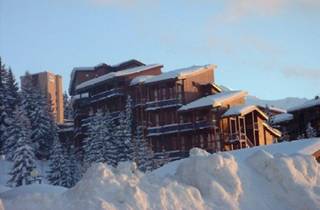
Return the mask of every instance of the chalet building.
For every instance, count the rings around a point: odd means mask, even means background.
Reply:
[[[222,91],[219,86],[214,83],[214,77],[215,65],[197,66],[166,72],[161,72],[162,64],[146,65],[138,61],[127,61],[125,66],[114,70],[108,65],[99,66],[85,70],[85,74],[92,74],[87,81],[82,74],[83,68],[74,68],[70,89],[70,93],[73,97],[73,104],[75,112],[75,133],[76,143],[79,147],[84,136],[85,121],[91,111],[95,112],[99,109],[110,112],[116,117],[124,108],[127,96],[131,94],[134,104],[134,117],[135,125],[144,128],[144,134],[156,155],[165,152],[173,159],[186,156],[191,148],[196,147],[203,148],[210,152],[238,149],[248,147],[274,143],[282,134],[267,124],[268,117],[258,106],[244,105],[247,93],[243,91]],[[99,68],[104,68],[104,74],[100,75],[96,73]]]
[[[320,99],[318,96],[313,99],[307,101],[301,105],[288,109],[286,113],[281,114],[277,115],[271,118],[271,124],[281,130],[284,136],[285,140],[293,140],[308,137],[307,129],[309,124],[315,131],[315,135],[319,137],[320,135]]]

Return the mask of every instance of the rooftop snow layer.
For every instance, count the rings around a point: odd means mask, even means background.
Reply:
[[[197,108],[210,106],[214,107],[221,106],[228,102],[229,101],[237,98],[244,97],[247,95],[247,92],[243,91],[225,91],[227,92],[223,92],[212,95],[207,96],[196,100],[192,102],[181,107],[178,111],[184,111]]]
[[[226,111],[222,116],[223,117],[233,116],[236,115],[240,115],[242,116],[253,111],[257,111],[263,116],[267,119],[269,119],[268,118],[265,113],[262,112],[257,106],[253,105],[236,105],[238,106],[233,106]]]
[[[143,76],[134,77],[136,78],[132,79],[130,84],[131,86],[143,83],[148,79],[149,79],[155,76],[156,75],[141,75]]]
[[[79,90],[89,86],[97,84],[117,77],[124,76],[136,73],[147,70],[153,68],[160,67],[163,65],[157,64],[153,64],[149,65],[141,66],[123,70],[122,71],[112,72],[109,73],[101,76],[84,82],[80,84],[76,87],[76,90]]]
[[[275,114],[272,118],[271,116],[271,123],[273,124],[277,124],[283,122],[289,121],[293,119],[293,115],[289,113],[284,113],[276,115]]]
[[[151,83],[166,80],[173,79],[177,78],[182,79],[191,74],[211,67],[214,67],[214,65],[205,65],[201,66],[193,66],[185,68],[174,70],[167,72],[165,72],[152,78],[146,80],[144,83]]]
[[[293,108],[288,109],[288,112],[292,112],[300,110],[305,109],[316,106],[320,106],[320,98],[317,98],[309,100],[302,104],[297,106],[291,107]]]

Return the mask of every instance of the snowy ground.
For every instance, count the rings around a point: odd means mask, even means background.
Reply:
[[[80,182],[73,188],[67,190],[46,185],[44,187],[36,186],[18,188],[0,193],[0,209],[10,210],[29,209],[35,210],[54,209],[65,210],[110,209],[193,209],[246,210],[288,210],[318,210],[320,206],[320,167],[313,157],[307,154],[320,145],[320,138],[299,142],[280,144],[276,146],[251,149],[228,153],[220,153],[211,155],[199,149],[194,149],[190,152],[191,157],[171,163],[149,174],[143,174],[136,170],[134,164],[126,163],[120,165],[117,169],[111,168],[103,164],[98,164],[91,167]],[[278,154],[282,152],[288,154]]]

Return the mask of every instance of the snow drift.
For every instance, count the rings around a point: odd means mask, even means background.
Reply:
[[[193,149],[190,153],[190,157],[170,164],[170,172],[164,176],[163,171],[159,170],[149,174],[140,173],[134,164],[128,163],[123,163],[116,169],[103,164],[96,164],[88,170],[81,181],[74,187],[59,194],[46,195],[30,194],[28,196],[5,199],[0,193],[0,209],[11,210],[28,209],[32,210],[55,209],[81,210],[94,209],[203,209],[236,210],[240,209],[249,210],[293,209],[302,210],[315,210],[320,208],[320,170],[319,165],[313,157],[304,155],[273,155],[267,152],[259,150],[254,152],[247,157],[243,159],[229,153],[219,153],[211,155],[200,149]]]

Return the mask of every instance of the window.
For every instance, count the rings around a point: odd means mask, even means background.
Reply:
[[[156,89],[154,89],[154,98],[156,102],[158,99],[158,90]]]
[[[155,122],[156,126],[159,126],[159,120],[160,122],[159,114],[157,113],[155,113]]]
[[[181,136],[181,150],[184,151],[185,149],[185,137],[183,136]]]

